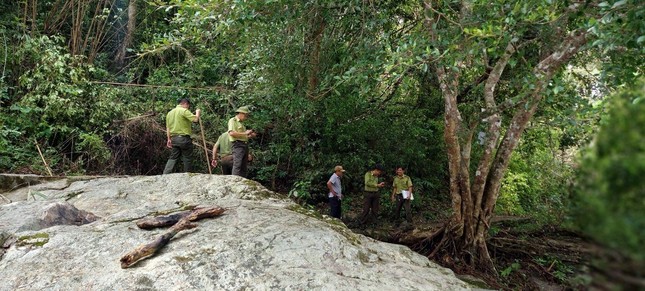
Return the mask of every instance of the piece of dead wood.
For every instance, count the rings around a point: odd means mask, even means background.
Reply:
[[[170,228],[163,234],[154,239],[152,242],[145,244],[139,246],[125,255],[120,260],[122,269],[130,267],[140,261],[152,256],[167,244],[169,243],[170,239],[183,230],[195,228],[197,225],[192,223],[186,218],[184,218]]]
[[[167,244],[169,243],[170,239],[176,235],[180,231],[197,227],[197,225],[190,222],[197,220],[221,215],[227,209],[217,206],[213,207],[208,207],[196,208],[192,210],[165,216],[148,218],[137,221],[137,225],[141,228],[146,229],[171,225],[168,231],[154,239],[152,242],[145,244],[139,246],[125,255],[120,260],[121,264],[121,268],[127,268],[142,260],[152,256]]]
[[[142,229],[151,229],[155,228],[168,226],[173,225],[186,217],[189,221],[193,221],[201,219],[218,216],[224,213],[227,209],[217,206],[213,207],[203,207],[195,208],[190,211],[186,211],[164,216],[150,217],[141,219],[136,222],[137,226]]]
[[[45,159],[40,148],[37,140],[34,140],[38,151],[41,158],[49,174],[49,176],[53,176],[51,169]]]

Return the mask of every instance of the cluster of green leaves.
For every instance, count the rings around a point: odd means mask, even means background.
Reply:
[[[511,163],[503,181],[496,209],[497,213],[516,215],[529,215],[541,223],[556,223],[562,220],[566,213],[569,202],[569,192],[573,177],[573,170],[569,150],[560,148],[559,140],[564,131],[548,127],[536,126],[526,132],[525,138],[517,151],[513,153]]]
[[[252,168],[253,178],[276,188],[292,185],[296,181],[301,181],[298,187],[282,189],[303,192],[302,185],[311,185],[310,193],[324,192],[324,184],[335,164],[343,164],[353,175],[347,175],[354,184],[361,183],[359,174],[378,161],[393,171],[395,165],[406,165],[413,176],[425,176],[429,185],[441,185],[445,173],[440,139],[442,133],[441,104],[426,100],[427,93],[416,89],[417,82],[429,78],[415,62],[402,57],[413,40],[407,41],[397,31],[405,26],[413,26],[408,21],[415,5],[385,1],[376,6],[359,1],[241,1],[227,7],[214,3],[199,1],[170,1],[155,9],[154,14],[166,14],[169,33],[148,39],[141,47],[137,67],[154,66],[154,70],[146,80],[151,83],[214,86],[225,88],[216,94],[199,94],[197,104],[208,103],[204,118],[208,138],[219,135],[236,106],[251,104],[253,111],[249,126],[259,131],[261,136],[251,145],[256,159]],[[391,93],[385,89],[403,74],[412,74],[416,78],[401,82],[402,90]],[[319,85],[312,91],[308,86],[311,76],[317,77]],[[316,49],[315,31],[321,27],[320,48]],[[174,98],[161,97],[168,105]],[[427,157],[435,162],[423,162]],[[363,25],[355,25],[358,18]]]
[[[547,256],[535,258],[532,260],[547,269],[552,271],[553,276],[562,282],[566,282],[571,279],[571,277],[574,273],[573,267],[563,262],[559,259],[550,255],[545,255]],[[579,280],[581,278],[575,278]]]
[[[0,162],[0,169],[10,171],[42,164],[34,143],[39,143],[44,150],[44,154],[52,167],[62,171],[88,168],[99,169],[104,167],[109,163],[110,152],[104,140],[105,135],[112,132],[111,123],[122,116],[124,106],[118,99],[114,91],[90,83],[91,79],[100,75],[102,71],[83,63],[82,57],[70,55],[62,44],[64,40],[60,38],[43,36],[34,38],[26,36],[19,41],[8,62],[12,73],[20,75],[9,75],[8,81],[2,83],[3,92],[13,91],[4,96],[2,102],[0,121],[2,128],[0,132],[0,144],[2,144],[3,158]],[[31,170],[42,171],[44,167],[34,166]]]
[[[600,130],[592,145],[582,153],[573,209],[574,224],[590,236],[611,247],[623,250],[642,262],[645,258],[641,248],[645,241],[645,235],[642,231],[645,227],[645,199],[645,187],[643,181],[645,174],[645,127],[641,126],[645,123],[645,81],[641,78],[636,84],[627,87],[612,96],[609,101],[607,116],[603,119]]]

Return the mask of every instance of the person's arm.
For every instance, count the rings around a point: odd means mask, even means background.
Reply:
[[[392,189],[391,200],[393,203],[395,200],[396,188],[394,183],[395,183],[393,179]]]
[[[219,140],[218,140],[213,147],[212,153],[213,151],[213,153],[211,161],[211,165],[214,167],[217,167],[218,161],[217,162],[218,152],[219,144]]]
[[[233,130],[229,129],[228,134],[229,132],[229,135],[235,138],[244,138],[242,137],[250,138],[252,137],[251,132],[252,134],[252,130],[247,130],[244,132],[237,132]]]
[[[249,137],[250,133],[251,135],[252,130],[247,130],[244,132],[237,132],[235,129],[235,123],[234,118],[231,118],[228,123],[228,133],[231,137],[236,138],[240,138]]]
[[[196,109],[196,112],[194,118],[193,117],[192,122],[198,122],[200,118],[201,114],[201,110],[200,109]]]

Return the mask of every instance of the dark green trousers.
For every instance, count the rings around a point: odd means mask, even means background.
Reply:
[[[192,153],[193,149],[192,140],[189,136],[171,136],[172,147],[171,154],[164,169],[163,174],[168,174],[173,172],[176,162],[180,157],[183,162],[184,172],[192,172]]]
[[[364,198],[363,209],[360,219],[360,224],[372,223],[376,222],[377,217],[379,209],[380,200],[380,196],[378,191],[373,192],[365,191],[363,193]]]

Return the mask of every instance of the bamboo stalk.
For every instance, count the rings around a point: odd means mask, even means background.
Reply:
[[[207,164],[209,172],[209,174],[212,174],[211,163],[210,165],[209,155],[204,135],[204,131],[202,123],[201,116],[199,119],[199,123],[201,132],[201,136],[203,143],[205,154]]]
[[[53,176],[52,172],[43,155],[38,143],[36,139],[34,140],[38,151],[41,158],[49,174],[49,176]]]

